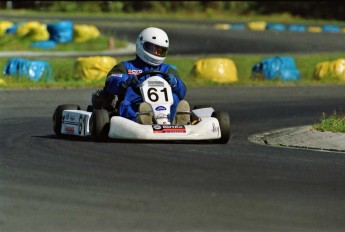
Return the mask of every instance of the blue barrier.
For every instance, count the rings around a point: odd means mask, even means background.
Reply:
[[[35,48],[50,49],[54,49],[56,46],[56,42],[51,40],[46,40],[48,41],[41,41],[33,42],[30,46],[30,48]]]
[[[303,25],[301,24],[297,24],[287,25],[276,23],[267,23],[265,27],[265,30],[279,31],[284,31],[289,30],[287,31],[304,32],[309,32],[309,31],[308,27],[312,27],[310,26]],[[216,26],[216,28],[221,29],[240,30],[244,30],[248,28],[245,23],[235,23],[231,24],[228,24],[228,28],[224,23],[224,26]],[[345,28],[341,28],[340,26],[334,25],[323,25],[325,26],[320,26],[320,30],[323,32],[345,32]]]
[[[6,29],[6,34],[13,34],[17,31],[18,27],[23,23],[18,23],[16,24],[15,24],[10,27]]]
[[[339,26],[333,25],[324,25],[322,28],[323,32],[340,32],[341,30]]]
[[[279,78],[280,80],[285,81],[294,81],[300,79],[300,72],[297,68],[294,59],[291,57],[286,57],[279,56],[275,57],[272,57],[265,59],[254,65],[253,64],[252,71],[252,77],[256,79],[267,79],[271,80]]]
[[[269,23],[266,25],[266,30],[269,30],[282,31],[286,30],[286,25],[283,24]]]
[[[304,32],[306,31],[306,26],[304,25],[292,24],[294,25],[289,25],[288,28],[289,31]]]
[[[14,58],[10,60],[9,60],[5,66],[4,71],[4,75],[14,75],[18,74],[20,65],[21,63],[26,62],[26,60],[21,58]]]
[[[50,35],[50,40],[52,40],[58,43],[65,43],[69,42],[73,40],[73,32],[74,30],[72,21],[59,21],[61,22],[47,24],[47,29]]]
[[[50,65],[47,61],[35,60],[28,60],[20,58],[14,58],[9,60],[5,66],[4,71],[4,75],[16,75],[29,77],[32,81],[36,82],[42,78],[46,80],[51,80],[53,75],[52,69]]]
[[[242,23],[234,23],[230,25],[230,29],[235,30],[245,30],[246,28],[246,24]]]

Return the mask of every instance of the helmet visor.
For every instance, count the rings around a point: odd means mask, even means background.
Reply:
[[[166,57],[168,49],[167,47],[164,47],[157,45],[154,44],[149,42],[144,42],[143,46],[145,50],[151,54],[161,57]]]

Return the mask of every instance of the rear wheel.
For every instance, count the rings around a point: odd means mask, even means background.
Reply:
[[[73,104],[62,104],[64,105],[59,105],[55,110],[53,116],[53,129],[55,133],[57,136],[61,136],[61,129],[63,118],[63,111],[66,110],[79,110],[81,109],[79,105]]]
[[[98,110],[94,110],[91,116],[90,123],[90,128],[91,134],[95,139],[97,142],[106,141],[108,138],[109,129],[110,125],[110,120],[108,111],[107,111],[103,109],[96,109]]]
[[[220,126],[221,134],[221,138],[215,141],[216,143],[225,144],[229,141],[230,135],[230,117],[228,113],[227,112],[219,111],[214,111],[211,116],[217,118],[218,121]]]
[[[94,111],[94,107],[92,105],[88,105],[87,110],[87,112],[93,112]]]

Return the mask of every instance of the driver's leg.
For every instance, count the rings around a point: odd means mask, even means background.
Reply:
[[[170,114],[171,121],[173,124],[186,125],[191,123],[190,116],[191,116],[189,103],[185,100],[182,100],[180,101],[177,95],[173,93],[173,98],[174,102],[170,110],[171,116]]]
[[[133,109],[131,105],[131,102],[127,100],[123,100],[120,104],[119,109],[119,115],[126,118],[136,122],[137,120],[136,112]]]
[[[139,106],[137,119],[138,123],[145,125],[149,125],[153,124],[153,111],[151,105],[146,102],[142,102]]]
[[[191,115],[189,103],[185,100],[182,100],[178,103],[176,111],[176,124],[181,125],[187,125],[191,124]]]

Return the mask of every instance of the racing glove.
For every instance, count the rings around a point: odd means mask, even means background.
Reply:
[[[176,77],[172,74],[169,74],[169,79],[170,77],[169,81],[169,84],[173,87],[175,87],[177,83]]]
[[[138,84],[139,82],[138,78],[134,75],[130,75],[132,74],[128,75],[128,78],[126,79],[121,83],[122,87],[127,88],[131,86],[134,86]]]

